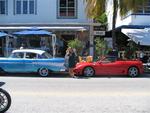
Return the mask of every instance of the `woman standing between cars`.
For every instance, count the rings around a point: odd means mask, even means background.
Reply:
[[[74,75],[73,68],[75,67],[76,63],[76,56],[73,50],[74,49],[70,47],[66,50],[65,61],[65,66],[68,70],[69,71],[69,75],[74,78],[75,77],[77,76]]]

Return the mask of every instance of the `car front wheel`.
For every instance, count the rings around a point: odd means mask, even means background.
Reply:
[[[11,98],[8,92],[0,88],[0,113],[3,113],[8,110],[11,104]]]
[[[87,77],[90,77],[95,75],[95,72],[93,68],[91,67],[85,67],[83,71],[83,75]]]
[[[45,77],[49,75],[49,70],[46,68],[40,68],[38,71],[39,75],[43,77]]]
[[[128,70],[128,75],[131,77],[135,77],[139,75],[139,72],[137,67],[130,67]]]

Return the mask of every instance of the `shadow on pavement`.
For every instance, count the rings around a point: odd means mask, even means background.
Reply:
[[[47,78],[71,78],[67,72],[63,73],[50,73],[52,74],[47,77],[42,77],[37,74],[33,73],[28,74],[30,73],[27,74],[23,73],[18,73],[20,74],[16,73],[13,73],[9,74],[11,73],[7,74],[6,74],[2,76],[13,77],[32,77],[30,78],[34,77]],[[98,78],[131,78],[133,77],[129,77],[124,75],[101,75],[97,76],[91,77],[78,76],[77,79],[83,79]],[[145,73],[141,75],[140,75],[137,77],[135,78],[150,78],[150,73]]]

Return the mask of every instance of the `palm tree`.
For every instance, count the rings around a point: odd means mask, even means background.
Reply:
[[[113,0],[113,13],[112,17],[113,15],[112,20],[112,34],[113,44],[113,48],[116,49],[116,35],[115,31],[116,21],[118,10],[119,9],[120,9],[119,12],[121,16],[122,16],[126,15],[129,11],[133,11],[133,12],[137,11],[139,5],[146,3],[149,0]],[[85,0],[86,2],[86,7],[87,17],[94,19],[98,17],[100,15],[104,13],[106,8],[106,2],[107,4],[108,0]]]

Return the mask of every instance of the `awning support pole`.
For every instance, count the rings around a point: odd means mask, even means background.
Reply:
[[[54,34],[52,34],[52,45],[53,53],[53,57],[57,56],[56,55],[56,35]]]

